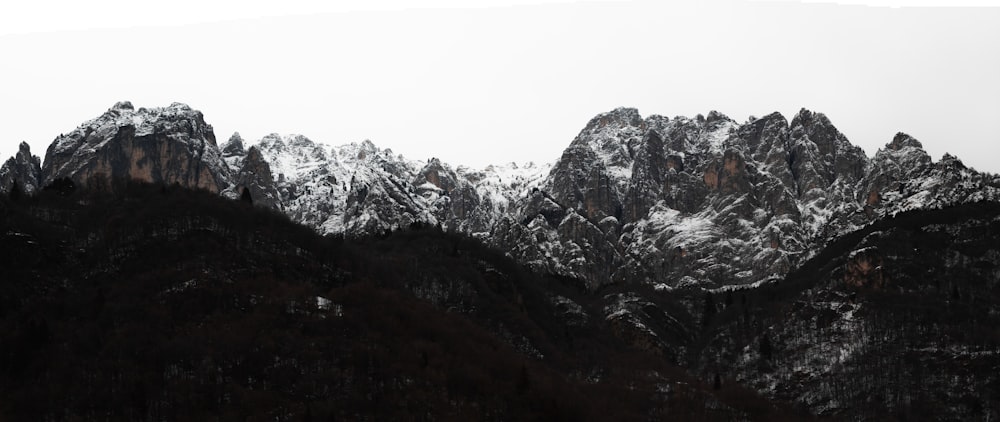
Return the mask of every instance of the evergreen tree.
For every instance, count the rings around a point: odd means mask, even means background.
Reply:
[[[12,201],[18,201],[23,195],[21,188],[17,180],[14,180],[13,184],[12,184],[9,192],[8,193],[9,199]]]
[[[702,323],[703,326],[707,326],[716,312],[716,309],[713,296],[711,292],[707,292],[705,296],[704,303],[704,309]]]
[[[762,337],[760,341],[759,348],[759,352],[762,359],[769,361],[771,360],[773,352],[771,342],[769,338],[769,334],[765,333]]]
[[[530,379],[526,367],[522,364],[516,383],[515,387],[517,392],[521,394],[525,393],[530,387]]]
[[[248,188],[244,187],[240,198],[241,201],[252,205],[253,204],[253,200],[250,192]]]
[[[62,196],[68,196],[73,193],[76,189],[75,183],[69,178],[64,177],[55,180],[50,184],[43,189],[49,191],[53,191]]]

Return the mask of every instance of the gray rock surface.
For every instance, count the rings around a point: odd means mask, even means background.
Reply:
[[[26,142],[22,142],[17,153],[6,161],[0,168],[0,191],[9,192],[13,189],[15,184],[21,192],[30,195],[38,192],[42,188],[41,179],[41,161],[38,157],[31,154],[30,147]]]
[[[592,118],[552,165],[497,165],[480,170],[452,166],[437,159],[412,161],[367,141],[334,147],[318,143],[304,136],[270,134],[250,144],[235,132],[220,150],[201,113],[185,105],[136,110],[125,101],[69,133],[58,137],[49,147],[36,184],[32,185],[32,162],[26,145],[2,170],[5,190],[15,177],[26,180],[31,190],[62,176],[83,184],[103,178],[129,178],[203,188],[237,199],[246,187],[256,204],[284,211],[289,217],[324,234],[359,236],[424,224],[477,237],[537,270],[580,278],[593,290],[610,283],[641,283],[667,288],[690,286],[715,287],[758,283],[782,277],[836,236],[857,229],[881,217],[907,210],[1000,198],[1000,180],[994,175],[975,172],[950,155],[934,163],[916,139],[900,133],[871,159],[845,137],[824,114],[803,109],[789,121],[777,112],[739,124],[716,110],[696,117],[641,116],[636,109],[619,108]]]
[[[42,169],[43,184],[46,185],[59,178],[69,178],[78,184],[107,183],[112,180],[133,179],[149,182],[177,183],[183,186],[221,192],[230,184],[231,176],[221,157],[211,125],[205,122],[202,113],[184,104],[176,103],[164,108],[136,109],[128,102],[119,102],[101,116],[86,122],[73,131],[58,137],[48,147]]]

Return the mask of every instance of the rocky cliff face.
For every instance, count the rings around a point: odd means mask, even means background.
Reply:
[[[250,143],[235,133],[220,150],[201,114],[184,105],[137,110],[121,102],[104,114],[54,141],[42,166],[26,145],[0,168],[0,187],[8,191],[15,181],[28,194],[62,176],[86,185],[111,178],[129,178],[203,188],[236,199],[247,189],[255,204],[276,209],[323,234],[362,236],[424,224],[474,236],[540,272],[573,277],[601,295],[585,295],[573,286],[546,285],[545,293],[570,331],[603,324],[625,344],[682,366],[703,379],[740,383],[778,400],[793,401],[813,414],[852,419],[922,418],[966,420],[995,417],[999,401],[997,297],[1000,177],[971,170],[950,154],[934,162],[917,140],[901,132],[871,158],[850,143],[825,115],[803,109],[789,120],[777,113],[739,123],[716,111],[694,117],[641,116],[635,109],[620,108],[592,118],[553,165],[499,165],[476,170],[436,160],[413,161],[366,141],[333,147],[317,143],[304,136],[272,134]],[[407,280],[417,296],[433,302],[451,293],[425,279]],[[482,261],[484,274],[502,274]],[[16,232],[7,241],[23,242]]]
[[[36,156],[32,155],[28,143],[22,142],[19,146],[19,150],[14,157],[9,158],[0,168],[0,191],[9,192],[16,186],[22,192],[29,195],[36,193],[41,189],[42,183],[41,160]]]
[[[637,281],[672,287],[689,285],[716,286],[752,283],[784,276],[834,236],[851,231],[887,214],[907,210],[1000,197],[996,178],[966,169],[951,156],[934,165],[916,140],[901,134],[872,160],[845,138],[824,115],[803,109],[789,122],[778,112],[740,125],[717,111],[696,118],[651,116],[644,119],[633,109],[619,109],[595,117],[568,147],[538,192],[518,202],[519,215],[506,217],[494,230],[493,241],[536,268],[582,278],[595,287],[609,283]]]
[[[222,195],[232,198],[242,198],[244,191],[248,192],[254,205],[281,211],[280,197],[276,188],[273,176],[269,165],[258,148],[254,146],[245,152],[245,156],[240,156],[238,162],[239,167],[235,174],[232,185]],[[231,157],[227,157],[227,165],[229,162]],[[231,172],[234,167],[230,167]]]
[[[238,132],[235,132],[221,148],[221,154],[228,168],[232,171],[242,168],[243,158],[246,156],[247,152],[245,148],[243,139]]]
[[[81,185],[121,179],[135,179],[150,182],[176,183],[185,186],[219,192],[228,187],[231,177],[221,158],[211,126],[205,122],[202,113],[178,102],[164,108],[142,108],[135,110],[130,102],[120,102],[100,116],[85,123],[71,132],[60,136],[48,147],[42,169],[43,185],[60,178],[69,178]]]
[[[420,201],[415,188],[410,182],[416,175],[416,164],[395,155],[389,150],[381,150],[369,141],[336,147],[319,144],[301,135],[282,136],[273,133],[259,141],[255,147],[260,149],[263,158],[271,164],[276,188],[285,211],[292,219],[314,228],[324,234],[364,235],[405,227],[414,222],[431,220],[429,212]]]
[[[549,166],[519,165],[490,166],[482,170],[474,170],[464,167],[453,168],[439,160],[413,161],[379,148],[369,141],[333,147],[317,143],[304,136],[269,134],[249,148],[259,150],[263,162],[270,164],[272,184],[277,193],[279,205],[292,219],[311,227],[324,234],[338,234],[357,236],[404,228],[414,224],[439,225],[444,229],[486,238],[500,217],[511,211],[511,203],[538,184]],[[223,157],[233,172],[250,162],[250,152],[244,152],[243,139],[236,134],[223,147]]]
[[[130,178],[204,188],[236,199],[246,188],[258,205],[282,210],[294,220],[325,234],[366,235],[423,223],[478,237],[536,270],[579,278],[595,289],[611,283],[643,283],[662,287],[743,285],[781,278],[833,238],[900,211],[1000,198],[1000,179],[973,171],[950,155],[934,163],[915,139],[901,133],[871,159],[845,138],[825,115],[803,109],[789,121],[778,112],[739,123],[716,111],[694,117],[641,116],[636,109],[621,108],[593,117],[553,165],[490,166],[483,170],[455,167],[436,159],[414,162],[366,141],[334,147],[317,143],[304,136],[272,134],[249,144],[236,132],[219,150],[212,129],[198,112],[183,104],[136,110],[126,101],[51,143],[39,178],[41,185],[64,176],[83,184],[106,178]],[[34,181],[26,147],[5,168],[4,184],[16,177]]]

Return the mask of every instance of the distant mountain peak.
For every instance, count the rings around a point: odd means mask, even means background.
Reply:
[[[225,155],[245,154],[244,144],[243,139],[239,133],[240,132],[234,132],[229,139],[225,144],[223,144],[222,150]]]
[[[601,113],[591,119],[584,129],[584,131],[594,131],[599,130],[608,126],[636,126],[641,125],[643,119],[636,108],[619,107],[608,112]]]
[[[23,193],[32,194],[38,192],[43,185],[41,183],[41,161],[38,156],[32,155],[28,142],[20,142],[18,151],[14,156],[9,158],[0,168],[0,191],[9,192],[16,185]]]
[[[113,110],[124,110],[133,111],[134,107],[130,101],[120,101],[116,103],[110,108]]]
[[[733,121],[729,117],[722,113],[715,110],[711,110],[705,118],[706,124],[710,124],[717,121]]]
[[[44,185],[56,179],[67,177],[84,186],[91,180],[129,178],[152,182],[177,183],[187,186],[207,189],[214,192],[220,192],[227,187],[229,169],[222,163],[212,126],[205,122],[202,113],[184,104],[176,103],[164,108],[141,108],[136,111],[130,102],[123,101],[116,104],[105,113],[84,123],[74,130],[56,138],[47,150],[42,169]]]
[[[889,214],[909,209],[1000,197],[1000,185],[946,157],[935,166],[915,139],[901,133],[872,159],[845,137],[824,114],[803,108],[789,121],[778,111],[740,124],[715,109],[695,118],[652,115],[644,118],[636,108],[621,107],[593,116],[553,164],[531,165],[504,164],[478,169],[450,165],[438,159],[409,160],[368,140],[333,147],[300,135],[269,134],[251,143],[235,132],[219,150],[211,127],[199,112],[180,102],[167,107],[135,110],[130,103],[120,102],[106,113],[57,138],[49,148],[41,171],[33,174],[27,146],[5,166],[4,185],[39,174],[37,184],[65,176],[83,184],[96,174],[205,188],[235,199],[247,188],[256,204],[282,210],[291,218],[324,234],[366,235],[420,223],[469,234],[505,251],[534,269],[584,279],[592,289],[613,282],[629,282],[713,286],[738,285],[781,276],[803,262],[827,240]]]
[[[917,140],[911,136],[907,134],[902,132],[898,132],[894,137],[892,141],[885,146],[891,150],[898,151],[908,147],[923,149],[922,144]]]

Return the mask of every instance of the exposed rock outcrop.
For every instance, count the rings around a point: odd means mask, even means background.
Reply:
[[[222,145],[221,152],[222,156],[228,167],[231,173],[238,172],[241,167],[242,169],[242,159],[246,156],[247,152],[244,147],[244,141],[238,132],[234,132],[226,143]]]
[[[241,159],[241,167],[235,176],[235,184],[225,191],[225,196],[236,199],[242,196],[244,190],[248,191],[254,205],[281,211],[280,196],[276,188],[270,167],[257,146],[252,146]]]
[[[187,187],[204,189],[214,192],[221,192],[230,185],[230,175],[218,149],[211,125],[205,122],[201,113],[184,104],[175,103],[167,107],[135,110],[130,102],[120,102],[100,116],[85,123],[71,132],[56,138],[47,150],[42,170],[43,185],[60,178],[68,178],[81,185],[126,179],[134,179],[149,182],[176,183]]]
[[[0,168],[0,191],[9,192],[13,190],[16,184],[18,189],[25,194],[31,195],[37,192],[41,189],[42,185],[41,161],[38,157],[31,154],[30,147],[26,142],[22,142],[17,153],[6,161]]]
[[[884,216],[912,209],[1000,198],[1000,178],[969,169],[951,155],[934,163],[914,138],[901,133],[871,159],[849,142],[824,114],[802,109],[789,121],[777,112],[741,124],[716,111],[694,117],[641,116],[636,109],[619,108],[592,118],[552,166],[510,164],[478,170],[451,166],[439,160],[412,161],[366,141],[334,147],[319,144],[302,135],[268,135],[250,144],[235,132],[220,150],[210,127],[198,112],[184,105],[136,110],[128,103],[118,103],[105,114],[56,139],[49,148],[35,188],[64,176],[84,185],[94,180],[129,178],[204,188],[237,199],[245,188],[256,204],[282,210],[293,219],[324,234],[364,235],[399,229],[418,223],[475,236],[537,270],[581,278],[592,290],[611,283],[646,283],[664,287],[739,285],[779,278],[811,256],[829,240]],[[32,180],[30,153],[25,148],[5,168],[4,184],[16,177]]]

